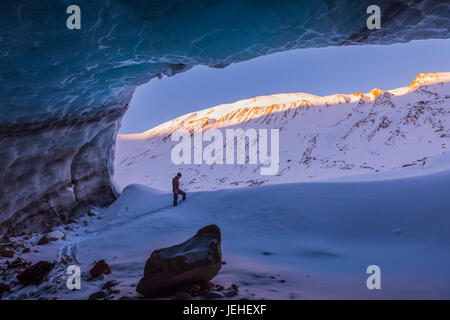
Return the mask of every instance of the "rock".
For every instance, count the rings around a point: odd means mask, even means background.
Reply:
[[[205,293],[204,292],[203,297],[204,297],[208,299],[218,299],[223,298],[223,295],[220,293],[216,291],[209,291]]]
[[[190,294],[193,296],[198,296],[201,290],[201,286],[196,284],[195,284],[193,285],[192,285],[188,292]]]
[[[238,293],[239,292],[233,289],[230,289],[226,291],[225,294],[226,297],[232,297],[237,295]]]
[[[107,282],[103,285],[102,290],[104,290],[109,289],[113,287],[118,285],[119,284],[118,281],[114,280],[112,280]]]
[[[41,261],[27,268],[21,273],[17,277],[19,283],[26,286],[31,284],[38,285],[43,282],[43,281],[48,274],[53,268],[55,264],[45,261]]]
[[[192,298],[192,297],[189,293],[182,291],[180,291],[176,293],[174,297],[176,301],[177,300],[191,300]]]
[[[89,296],[88,299],[89,300],[97,300],[105,298],[107,296],[106,292],[102,291],[101,291],[94,293]]]
[[[39,239],[37,243],[37,245],[43,245],[47,244],[52,241],[56,241],[59,239],[55,238],[47,238],[45,235]]]
[[[2,247],[0,250],[0,256],[4,257],[5,258],[13,258],[14,256],[14,251],[6,249],[7,248]]]
[[[216,276],[222,265],[221,240],[221,236],[219,227],[215,225],[210,225],[201,229],[191,238],[182,243],[166,248],[155,250],[146,262],[144,272],[144,276],[139,282],[137,286],[136,291],[144,296],[158,296],[175,289],[185,284],[200,283],[207,282]]]
[[[106,275],[111,273],[111,269],[109,265],[104,261],[106,260],[101,260],[97,262],[96,262],[93,268],[89,271],[92,278],[95,278],[99,276],[99,275],[106,274]]]
[[[110,294],[115,295],[120,293],[122,291],[118,289],[114,290],[110,290]]]
[[[0,283],[0,298],[2,297],[5,292],[9,292],[10,291],[10,287],[6,284],[2,283]]]
[[[31,264],[20,257],[16,259],[9,264],[8,264],[7,268],[10,269],[15,269],[20,267],[25,268],[29,266]]]
[[[212,289],[216,291],[223,291],[225,288],[223,285],[217,284],[212,288]]]
[[[39,239],[37,243],[37,245],[44,245],[50,243],[48,242],[56,241],[65,237],[64,233],[58,230],[51,232],[46,234]]]
[[[23,249],[22,252],[23,253],[29,253],[30,252],[30,248],[27,247]]]

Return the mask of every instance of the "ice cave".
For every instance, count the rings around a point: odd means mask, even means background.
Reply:
[[[105,206],[115,200],[115,190],[110,186],[116,137],[121,121],[135,88],[154,77],[169,76],[186,71],[196,65],[223,68],[230,64],[277,52],[298,48],[371,44],[389,44],[420,39],[448,38],[450,34],[450,3],[433,0],[381,0],[377,2],[383,11],[382,28],[378,30],[367,30],[364,12],[372,1],[329,0],[311,1],[265,1],[237,0],[221,1],[211,0],[195,1],[161,0],[128,2],[124,0],[78,1],[82,16],[80,30],[66,29],[67,9],[71,1],[23,1],[1,1],[0,6],[0,98],[1,102],[0,133],[0,230],[13,232],[28,231],[63,222],[82,213],[88,205]]]

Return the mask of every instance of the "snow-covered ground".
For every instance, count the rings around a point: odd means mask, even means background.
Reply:
[[[112,269],[112,273],[99,280],[89,281],[83,275],[82,290],[70,291],[65,286],[65,269],[68,264],[60,263],[51,274],[51,281],[38,287],[30,287],[20,290],[4,298],[33,298],[84,299],[101,288],[106,281],[114,279],[120,283],[117,287],[121,292],[114,299],[124,296],[137,297],[135,286],[143,273],[145,261],[153,250],[184,241],[205,225],[213,223],[221,227],[223,240],[222,248],[225,264],[214,281],[226,286],[236,283],[241,291],[236,298],[265,299],[362,298],[450,298],[450,200],[448,196],[450,181],[450,170],[417,177],[378,181],[296,183],[191,193],[187,201],[175,208],[170,206],[171,195],[142,185],[129,185],[114,205],[97,216],[83,218],[73,226],[73,231],[62,230],[67,238],[38,249],[47,254],[45,258],[34,252],[20,255],[27,260],[53,259],[59,252],[59,258],[67,255],[87,273],[94,261],[105,259]],[[366,268],[373,263],[381,267],[381,290],[368,290],[366,286]],[[24,292],[37,292],[24,296]]]
[[[366,95],[321,97],[310,96],[308,103],[298,104],[307,95],[299,94],[264,97],[187,115],[142,134],[119,138],[116,156],[116,184],[123,189],[121,196],[109,207],[82,218],[68,226],[58,228],[66,237],[43,246],[34,245],[41,235],[34,234],[28,240],[23,237],[8,239],[31,249],[29,253],[15,253],[28,261],[57,260],[57,265],[50,275],[50,280],[38,287],[14,287],[12,293],[4,294],[5,299],[25,298],[84,299],[101,288],[107,280],[118,280],[118,292],[109,298],[138,297],[135,286],[143,274],[145,262],[153,250],[184,241],[205,225],[216,224],[221,228],[223,257],[226,262],[213,282],[228,286],[233,283],[239,285],[239,295],[233,298],[270,299],[385,298],[389,299],[450,298],[450,155],[446,150],[450,135],[450,73],[420,76],[408,87],[375,96],[376,91]],[[261,177],[251,166],[172,165],[170,158],[171,140],[164,136],[180,126],[190,126],[189,121],[205,118],[203,113],[209,113],[211,128],[233,126],[267,128],[283,128],[280,135],[281,154],[280,175]],[[188,200],[175,208],[171,206],[170,179],[176,171],[183,171],[182,186],[188,193]],[[75,262],[84,272],[81,290],[71,291],[65,287],[65,269]],[[112,269],[112,273],[98,280],[88,281],[86,275],[94,261],[105,259]],[[366,286],[366,267],[377,264],[381,269],[381,290],[368,290]],[[255,107],[254,112],[262,116],[242,117],[235,121],[224,110],[241,114],[245,103]],[[274,99],[282,101],[268,112],[267,105],[273,105]],[[10,273],[4,281],[9,282],[14,275]],[[331,106],[330,100],[343,103]],[[218,114],[229,119],[222,122]],[[262,184],[249,182],[264,180]]]

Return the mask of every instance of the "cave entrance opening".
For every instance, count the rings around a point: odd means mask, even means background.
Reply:
[[[156,78],[137,88],[130,103],[129,108],[123,119],[116,149],[115,173],[138,163],[129,160],[148,150],[142,147],[130,148],[121,146],[120,139],[133,139],[130,135],[146,131],[180,116],[222,104],[235,102],[244,99],[273,94],[302,92],[318,95],[329,95],[337,93],[350,94],[357,92],[367,93],[374,88],[387,89],[398,88],[407,85],[420,73],[434,71],[450,70],[450,63],[445,55],[450,49],[450,40],[421,40],[407,43],[388,45],[369,45],[300,49],[277,53],[259,57],[252,60],[232,64],[224,68],[210,68],[206,66],[197,66],[171,77]],[[119,191],[129,182],[152,184],[152,180],[144,162],[139,164],[140,176],[118,182],[116,173],[114,179]],[[159,184],[169,186],[168,181],[173,173],[168,168],[170,164],[166,160],[150,164],[160,166],[160,170],[166,173],[167,181],[160,181]]]

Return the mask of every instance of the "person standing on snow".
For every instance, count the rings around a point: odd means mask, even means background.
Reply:
[[[180,183],[179,178],[183,176],[182,175],[181,173],[177,173],[177,174],[172,180],[172,185],[174,197],[173,204],[175,206],[177,206],[178,202],[178,194],[181,194],[182,196],[182,200],[186,200],[186,193],[178,188],[180,187]]]

